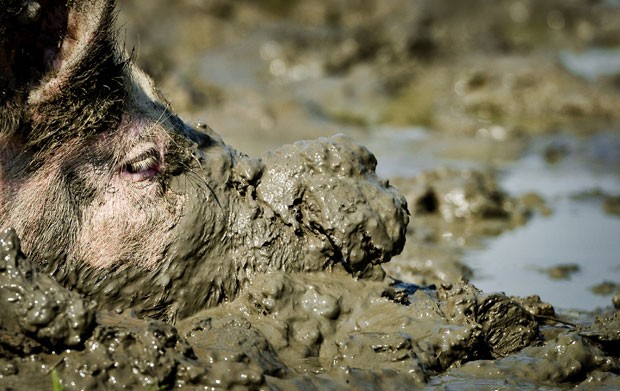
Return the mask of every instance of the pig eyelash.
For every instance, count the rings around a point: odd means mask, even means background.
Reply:
[[[125,170],[132,174],[147,170],[151,168],[155,168],[159,163],[157,158],[153,156],[149,156],[135,162],[126,163]]]
[[[161,168],[160,153],[154,149],[150,149],[129,160],[123,164],[121,172],[122,176],[126,179],[135,182],[140,182],[155,176],[161,172]]]

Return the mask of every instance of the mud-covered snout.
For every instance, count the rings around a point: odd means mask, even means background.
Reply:
[[[301,141],[268,154],[263,160],[266,168],[256,194],[272,207],[279,215],[299,232],[317,237],[329,245],[322,251],[332,262],[341,263],[348,269],[357,274],[362,273],[374,265],[385,262],[401,251],[404,245],[408,215],[406,199],[385,181],[380,180],[375,173],[376,159],[365,147],[357,145],[345,137],[338,136],[312,141]]]

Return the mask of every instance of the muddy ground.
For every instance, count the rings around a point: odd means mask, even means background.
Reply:
[[[0,387],[8,389],[98,389],[273,389],[277,390],[370,389],[620,389],[620,321],[617,316],[620,300],[619,217],[620,173],[620,4],[616,1],[433,1],[385,2],[370,0],[292,1],[183,1],[122,1],[119,18],[138,63],[150,73],[183,119],[208,122],[229,144],[255,157],[288,142],[343,133],[377,154],[379,171],[406,196],[411,215],[404,252],[375,272],[355,278],[338,267],[321,273],[258,273],[235,300],[170,324],[136,317],[129,311],[103,312],[35,270],[19,250],[19,241],[11,231],[0,236],[2,303],[26,302],[30,305],[1,306]],[[556,232],[565,232],[570,243],[556,241]]]

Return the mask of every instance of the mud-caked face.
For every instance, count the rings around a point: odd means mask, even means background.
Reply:
[[[381,271],[374,267],[402,250],[408,217],[404,198],[375,174],[376,159],[365,148],[341,138],[299,142],[254,160],[229,148],[209,127],[191,128],[178,119],[144,73],[118,47],[113,26],[114,13],[112,0],[36,1],[0,0],[0,228],[15,227],[26,253],[41,268],[62,282],[98,300],[101,306],[110,308],[131,307],[144,314],[165,318],[181,316],[233,297],[244,283],[258,274],[274,270],[319,270],[338,264],[357,276]]]
[[[199,148],[209,144],[209,137],[185,126],[158,95],[149,79],[135,67],[117,47],[113,27],[113,7],[111,1],[2,1],[0,12],[0,133],[0,170],[2,206],[2,225],[16,228],[28,253],[43,262],[47,259],[62,257],[87,263],[97,268],[128,264],[151,269],[160,261],[171,239],[171,231],[179,222],[187,196],[182,185],[173,190],[170,185],[174,176],[184,176],[186,186],[206,187]]]

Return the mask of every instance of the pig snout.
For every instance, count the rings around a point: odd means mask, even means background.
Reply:
[[[257,189],[257,195],[297,231],[320,239],[323,243],[324,256],[331,262],[343,264],[349,271],[359,274],[378,264],[386,262],[395,254],[400,253],[404,245],[406,227],[408,220],[406,200],[385,182],[380,180],[375,173],[376,161],[374,156],[365,148],[342,136],[312,141],[301,141],[268,154],[263,160],[267,168]]]

